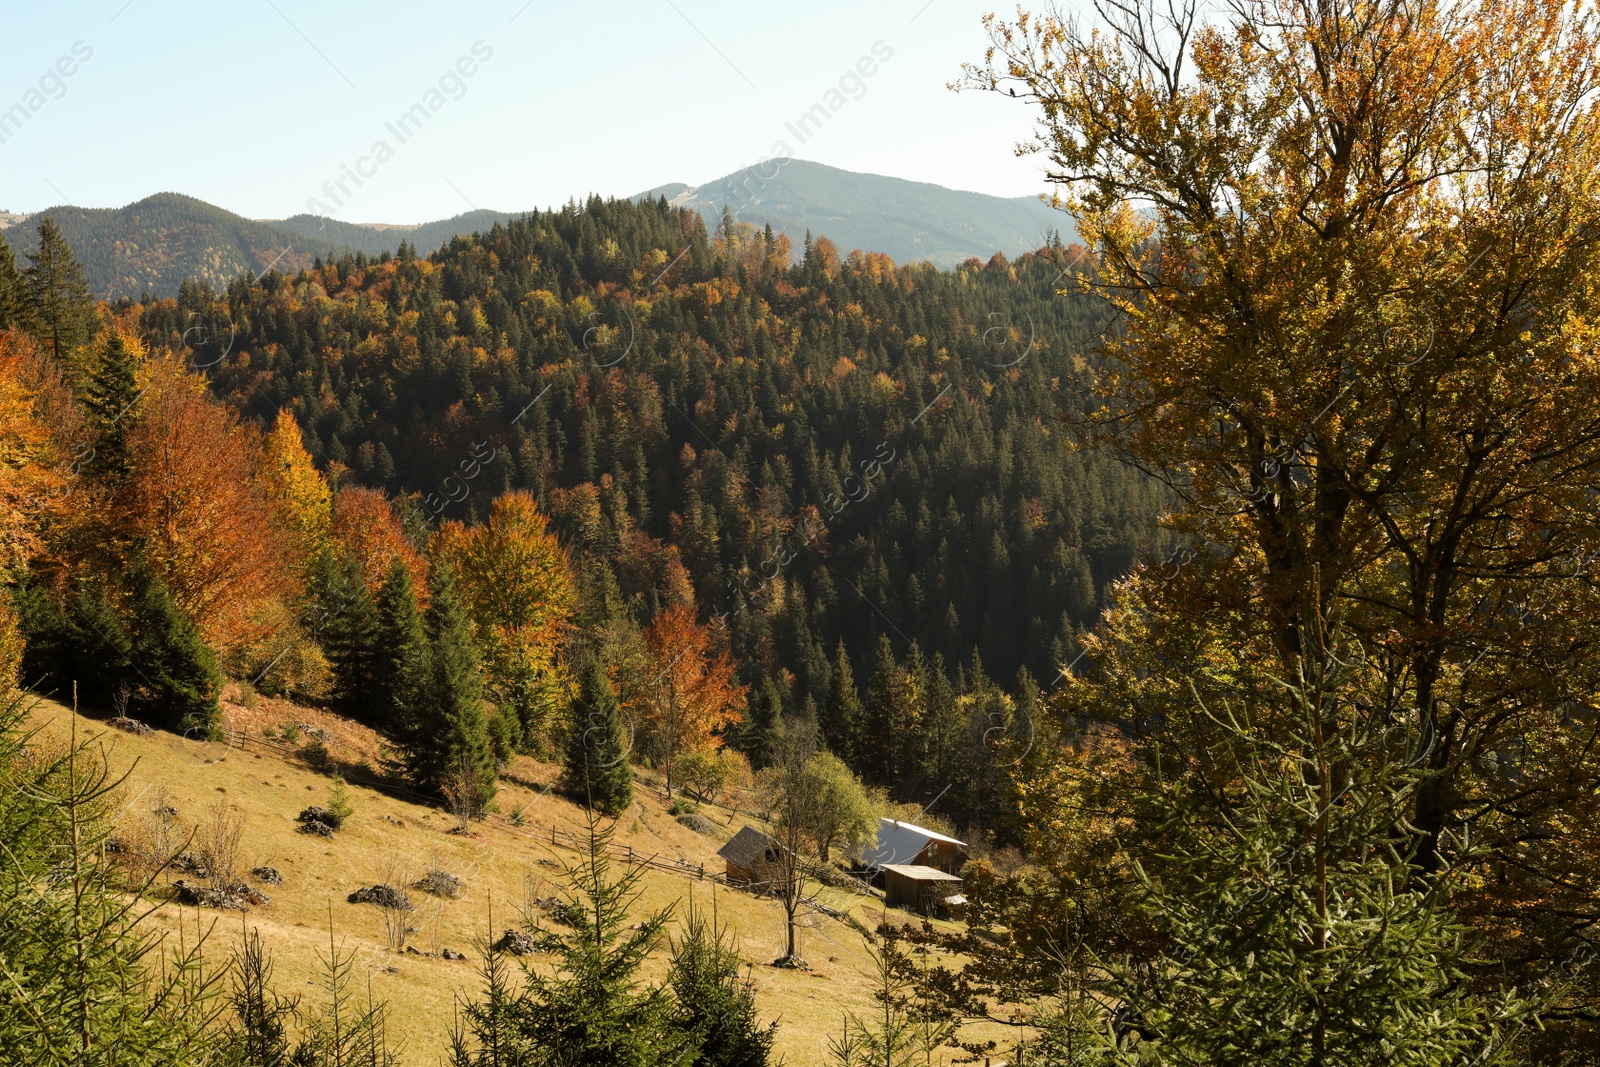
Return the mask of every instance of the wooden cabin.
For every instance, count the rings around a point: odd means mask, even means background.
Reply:
[[[957,874],[967,858],[963,842],[931,830],[912,824],[885,818],[880,823],[876,844],[863,852],[864,865],[875,874],[886,865],[916,866],[929,867],[952,875]]]
[[[782,855],[778,844],[768,835],[747,824],[717,852],[726,862],[726,880],[731,885],[743,885],[762,890],[774,887],[783,881]]]

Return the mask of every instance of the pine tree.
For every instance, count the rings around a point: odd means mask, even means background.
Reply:
[[[682,935],[673,941],[667,981],[675,996],[670,1026],[684,1038],[687,1056],[679,1061],[684,1067],[765,1067],[770,1062],[778,1023],[759,1024],[752,981],[739,979],[740,959],[726,928],[711,921],[691,905]]]
[[[582,674],[578,699],[573,703],[573,721],[568,733],[564,764],[567,789],[595,810],[612,817],[618,816],[631,805],[633,797],[633,770],[627,759],[626,740],[620,706],[599,660],[592,657],[586,664]]]
[[[368,709],[375,714],[371,726],[402,736],[412,736],[420,730],[427,715],[432,679],[429,642],[423,614],[418,605],[409,567],[397,559],[392,564],[377,597],[373,635],[373,697]]]
[[[865,721],[863,709],[844,642],[840,640],[836,649],[821,725],[824,740],[830,750],[849,766],[859,770],[860,764],[859,756],[863,749]]]
[[[13,251],[0,233],[0,331],[15,327],[27,328],[31,320],[25,294],[24,280],[17,268]]]
[[[82,268],[53,218],[47,215],[38,223],[38,249],[28,254],[29,265],[24,272],[24,289],[31,313],[32,329],[40,342],[60,364],[64,365],[75,349],[87,341],[92,327],[93,301]]]

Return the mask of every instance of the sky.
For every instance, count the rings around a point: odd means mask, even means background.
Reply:
[[[829,165],[1006,196],[1045,192],[1040,157],[1016,157],[1013,146],[1032,135],[1034,118],[1022,101],[989,93],[949,91],[964,61],[981,61],[988,41],[980,19],[994,0],[806,0],[802,3],[750,4],[719,0],[630,0],[577,4],[550,0],[438,3],[354,0],[97,0],[8,6],[0,22],[0,210],[26,213],[61,204],[115,208],[163,190],[186,193],[251,218],[280,218],[307,211],[353,222],[415,223],[475,209],[530,210],[589,195],[626,196],[673,181],[699,184],[786,152]],[[816,104],[830,101],[838,109],[802,147],[787,127]],[[365,176],[335,202],[330,192],[348,166]],[[21,104],[28,117],[6,128],[3,113]],[[418,103],[428,118],[394,125]]]

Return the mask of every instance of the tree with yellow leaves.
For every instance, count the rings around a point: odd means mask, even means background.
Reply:
[[[316,467],[304,446],[303,433],[293,413],[287,409],[280,409],[263,443],[262,482],[279,521],[293,542],[293,553],[303,566],[331,544],[332,520],[332,494],[326,479]]]
[[[545,748],[568,686],[560,653],[571,627],[578,599],[567,556],[531,494],[515,491],[495,499],[487,522],[472,528],[447,522],[435,537],[431,555],[450,562],[456,569],[458,586],[472,620],[491,691],[500,709],[514,713],[524,747]]]
[[[57,449],[48,429],[35,412],[36,393],[29,357],[30,342],[17,331],[0,332],[0,586],[11,586],[23,576],[28,560],[41,549],[38,525],[67,479],[59,467]]]
[[[1416,761],[1391,825],[1395,892],[1455,891],[1452,901],[1524,988],[1562,978],[1562,961],[1594,960],[1596,846],[1579,828],[1594,818],[1600,761],[1591,706],[1600,686],[1600,399],[1595,324],[1600,318],[1600,47],[1594,7],[1537,0],[1485,3],[1247,0],[1206,20],[1197,4],[1112,0],[1093,34],[1052,16],[989,21],[993,47],[968,84],[1025,98],[1040,110],[1039,151],[1092,255],[1067,278],[1115,307],[1120,326],[1102,345],[1107,370],[1085,384],[1081,437],[1165,478],[1178,502],[1169,522],[1192,552],[1146,568],[1123,588],[1110,625],[1085,641],[1091,679],[1069,678],[1059,709],[1134,718],[1161,773],[1147,780],[1157,816],[1185,797],[1188,835],[1222,826],[1246,781],[1267,788],[1275,759],[1291,761],[1313,784],[1303,846],[1319,878],[1304,925],[1305,967],[1331,959],[1330,872],[1354,858],[1335,846],[1350,805],[1402,761]],[[1600,982],[1571,984],[1545,1015],[1551,1048],[1595,1044]],[[1333,1038],[1323,1015],[1304,1047],[1325,1050]],[[1504,972],[1481,975],[1486,990],[1506,981]],[[1339,693],[1321,684],[1359,676]]]
[[[295,588],[287,557],[275,534],[271,508],[257,476],[262,461],[259,434],[210,397],[203,379],[185,367],[179,357],[166,354],[151,359],[138,421],[125,435],[130,471],[116,491],[115,514],[109,518],[141,561],[167,588],[178,611],[193,621],[208,644],[225,653],[261,636],[263,625],[257,615],[263,605],[289,595]]]
[[[351,485],[339,487],[333,499],[332,536],[339,549],[356,565],[367,595],[375,598],[395,561],[401,561],[410,571],[419,601],[427,603],[427,561],[407,537],[394,504],[381,490]]]

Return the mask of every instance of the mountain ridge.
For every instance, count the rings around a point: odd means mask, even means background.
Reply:
[[[176,296],[185,282],[198,281],[220,291],[239,275],[310,268],[317,258],[359,252],[371,256],[395,252],[403,240],[427,255],[455,238],[486,230],[525,213],[480,209],[425,223],[355,223],[301,213],[281,220],[247,218],[187,194],[163,191],[118,208],[84,208],[66,204],[12,219],[3,234],[19,257],[36,248],[38,220],[52,215],[84,265],[89,287],[99,298]],[[726,206],[736,219],[787,234],[797,257],[806,233],[830,239],[841,251],[859,249],[887,254],[898,263],[927,261],[948,269],[969,258],[989,259],[996,251],[1013,257],[1071,233],[1070,220],[1035,199],[998,197],[897,178],[848,171],[800,159],[780,158],[697,185],[669,182],[626,199],[666,197],[675,205],[695,208],[714,231]]]
[[[664,195],[672,206],[692,207],[706,218],[708,227],[715,227],[725,205],[739,221],[772,226],[775,232],[786,233],[797,252],[805,232],[827,237],[843,251],[854,248],[882,252],[901,263],[926,260],[939,267],[950,268],[969,258],[988,259],[996,252],[1012,256],[1044,246],[1055,236],[1067,241],[1075,232],[1068,217],[1034,197],[1005,198],[979,192],[958,190],[932,183],[853,171],[789,157],[777,157],[696,186],[674,181],[631,196],[632,200]]]

